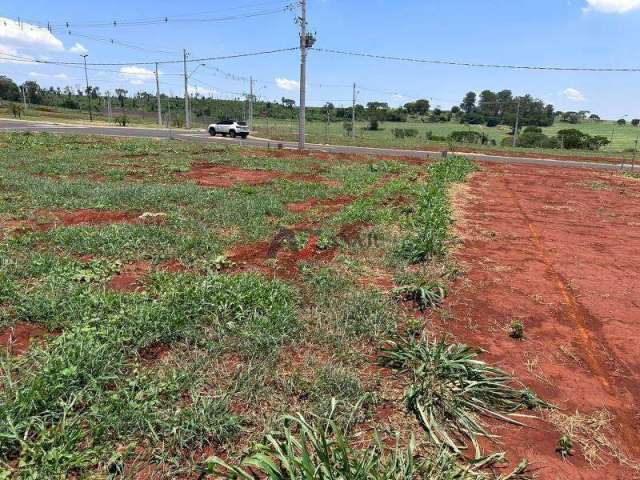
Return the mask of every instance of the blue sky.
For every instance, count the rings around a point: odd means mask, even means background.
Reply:
[[[309,28],[317,33],[319,47],[398,56],[482,63],[615,67],[639,67],[637,33],[640,26],[640,0],[309,0]],[[297,45],[297,32],[292,12],[222,22],[174,23],[173,18],[207,18],[273,9],[285,4],[287,0],[192,1],[140,0],[126,2],[121,0],[90,3],[78,0],[2,0],[0,17],[27,19],[21,29],[0,19],[0,52],[38,59],[77,61],[86,50],[89,62],[126,62],[180,59],[182,48],[188,48],[193,58],[290,47]],[[516,94],[530,93],[564,110],[590,110],[607,118],[640,117],[640,73],[585,73],[512,71],[416,64],[339,56],[311,51],[308,64],[309,98],[311,105],[332,101],[337,105],[350,103],[352,81],[360,86],[358,99],[361,104],[374,99],[397,105],[419,97],[432,98],[432,104],[447,107],[459,102],[465,91],[512,89]],[[265,56],[210,62],[193,74],[192,85],[203,94],[230,98],[247,91],[247,82],[242,78],[226,78],[214,68],[242,77],[255,76],[257,93],[261,98],[278,99],[284,96],[296,99],[299,62],[296,51]],[[20,64],[0,59],[0,72],[21,82],[30,78],[46,86],[83,85],[83,70],[55,65]],[[140,90],[155,91],[154,77],[146,69],[119,67],[93,67],[89,72],[90,82],[105,91],[121,87],[132,93]],[[73,27],[74,23],[156,18],[168,16],[169,24],[108,27]],[[182,94],[181,65],[161,66],[162,91]],[[36,22],[71,23],[71,35],[63,28],[49,32],[28,26]],[[112,39],[155,51],[142,51],[102,42],[85,36]]]

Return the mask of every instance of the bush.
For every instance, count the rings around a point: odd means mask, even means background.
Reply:
[[[449,140],[456,143],[479,144],[484,145],[488,143],[488,137],[483,133],[472,131],[453,131],[449,136]]]
[[[631,122],[632,125],[637,127],[638,126],[640,125],[640,119],[633,119]]]
[[[80,107],[78,102],[71,98],[67,98],[61,103],[61,107],[65,108],[78,110]]]
[[[392,131],[394,138],[410,138],[417,137],[418,133],[418,129],[412,129],[394,128]]]
[[[617,121],[618,126],[619,125],[622,125],[620,126],[626,125],[626,120],[623,118],[622,118]]]
[[[116,124],[121,125],[119,126],[125,127],[128,123],[128,119],[127,115],[123,113],[123,114],[119,116],[114,119]]]
[[[500,122],[499,118],[495,117],[492,117],[488,118],[486,123],[487,127],[493,127],[491,128],[498,126]]]
[[[373,119],[369,121],[367,128],[367,130],[372,131],[378,131],[379,129],[379,122],[377,119]]]

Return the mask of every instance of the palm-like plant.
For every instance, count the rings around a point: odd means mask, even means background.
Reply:
[[[482,425],[481,416],[492,417],[512,424],[523,425],[517,418],[527,416],[516,413],[521,410],[549,406],[528,389],[516,389],[511,386],[513,380],[510,375],[477,359],[479,351],[462,344],[447,345],[443,340],[410,339],[401,343],[393,343],[383,350],[382,362],[388,366],[412,373],[413,379],[405,397],[406,405],[417,417],[428,433],[430,440],[437,445],[444,445],[457,454],[466,447],[465,442],[470,441],[475,448],[477,459],[482,455],[477,438],[481,436],[491,439],[497,438]]]

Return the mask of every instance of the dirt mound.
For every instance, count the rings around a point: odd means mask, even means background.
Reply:
[[[265,170],[251,170],[205,163],[193,165],[191,171],[186,173],[180,173],[177,175],[194,180],[198,185],[206,187],[218,187],[227,188],[242,184],[247,185],[260,185],[268,183],[278,179],[284,179],[288,180],[322,184],[329,186],[338,186],[339,182],[327,179],[317,175],[305,174],[293,174],[284,172]]]
[[[292,279],[298,275],[298,264],[302,262],[321,263],[331,260],[336,254],[336,248],[329,248],[325,249],[318,246],[318,236],[311,234],[302,247],[298,247],[292,243],[294,231],[290,229],[281,229],[270,242],[257,242],[252,244],[240,245],[232,249],[228,254],[228,259],[235,264],[235,269],[239,271],[258,271],[271,276],[276,276],[283,279]]]
[[[56,335],[35,324],[20,322],[0,332],[0,349],[8,348],[10,353],[15,355],[19,355],[25,352],[34,341],[43,340],[48,337]]]

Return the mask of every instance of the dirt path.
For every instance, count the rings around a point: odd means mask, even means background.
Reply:
[[[592,414],[605,407],[613,416],[608,436],[630,460],[640,458],[640,356],[638,350],[640,337],[640,181],[595,171],[523,166],[491,165],[473,177],[468,186],[456,196],[459,235],[464,241],[456,256],[468,272],[455,286],[446,307],[455,319],[447,327],[458,339],[487,349],[487,359],[514,373],[548,400],[561,407],[566,414]],[[535,421],[536,430],[507,428],[500,431],[511,458],[528,457],[540,467],[539,477],[545,479],[634,479],[629,469],[605,453],[606,446],[598,452],[607,465],[590,467],[578,445],[574,456],[563,462],[555,451],[560,434],[553,424]],[[526,339],[520,341],[509,338],[508,327],[514,319],[524,322]]]

